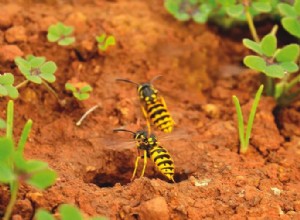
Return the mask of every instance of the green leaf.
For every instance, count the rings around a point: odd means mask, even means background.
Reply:
[[[294,3],[294,8],[297,14],[300,15],[300,0],[295,0]]]
[[[34,219],[37,220],[55,220],[55,219],[48,211],[41,209],[39,209],[36,213]]]
[[[242,15],[244,11],[244,6],[242,4],[239,4],[235,5],[231,5],[226,8],[226,10],[227,14],[231,16],[232,17],[238,17]]]
[[[251,4],[251,8],[252,6],[256,11],[265,13],[270,12],[272,8],[271,7],[270,3],[268,2],[254,2]]]
[[[5,129],[6,127],[6,122],[2,119],[0,117],[0,129]]]
[[[14,145],[12,139],[4,137],[0,137],[0,161],[10,160],[13,155],[14,149]]]
[[[107,48],[109,46],[115,45],[116,42],[114,36],[109,36],[106,40],[105,44]]]
[[[68,36],[72,34],[74,30],[74,28],[70,26],[66,26],[65,24],[64,28],[63,33],[64,36]]]
[[[89,85],[87,85],[83,87],[80,89],[81,94],[82,93],[91,92],[92,91],[92,87]]]
[[[59,40],[60,38],[60,36],[52,33],[48,32],[47,37],[48,41],[51,42],[55,42]]]
[[[16,64],[19,68],[19,70],[21,66],[23,70],[24,69],[25,69],[29,71],[31,68],[31,67],[30,63],[26,60],[20,57],[16,57],[14,61],[15,61]]]
[[[27,79],[32,82],[37,84],[41,84],[42,83],[42,79],[38,76],[34,76],[28,75],[30,76],[26,76],[26,80]]]
[[[58,44],[61,46],[67,46],[73,44],[75,41],[75,37],[67,37],[65,38],[64,38],[58,41]]]
[[[45,61],[46,60],[45,57],[36,57],[32,58],[29,62],[30,63],[32,68],[37,68],[41,66]]]
[[[29,161],[25,161],[24,167],[22,167],[22,171],[25,171],[27,173],[33,173],[45,170],[47,167],[48,169],[48,164],[45,162],[37,160],[27,160]]]
[[[48,28],[48,33],[47,38],[49,34],[50,35],[52,36],[50,37],[55,37],[55,36],[59,38],[60,38],[60,33],[61,35],[59,28],[58,29],[58,24],[52,24],[54,25],[50,25]]]
[[[14,75],[10,73],[5,73],[2,75],[0,75],[0,84],[5,85],[10,85],[14,83]]]
[[[96,37],[96,41],[99,43],[103,43],[106,37],[106,34],[105,33],[101,35]]]
[[[294,7],[293,7],[290,5],[286,3],[280,3],[279,2],[278,7],[279,12],[285,16],[287,16],[296,17],[297,15],[296,11],[295,11]]]
[[[56,64],[52,61],[47,61],[49,62],[44,63],[41,67],[40,69],[42,73],[47,73],[54,74],[57,69],[57,68]]]
[[[13,99],[15,99],[19,97],[19,93],[17,89],[13,86],[9,85],[8,85],[6,86],[5,86],[8,93],[8,96]]]
[[[275,57],[278,62],[294,61],[298,58],[299,54],[299,45],[297,44],[291,44],[284,47],[277,53]]]
[[[54,74],[48,73],[42,73],[41,75],[40,73],[40,77],[41,77],[46,81],[50,83],[51,83],[55,82],[56,78]]]
[[[8,165],[0,161],[0,182],[3,183],[8,183],[12,182],[15,178],[15,174],[13,173],[12,169],[10,169]]]
[[[280,65],[274,64],[273,65],[267,66],[265,69],[264,73],[268,76],[274,78],[283,78],[285,74],[285,72],[283,68]]]
[[[173,15],[175,16],[177,20],[182,21],[188,21],[190,19],[190,15],[186,13],[177,13]]]
[[[264,59],[258,56],[257,56],[249,55],[251,56],[246,56],[243,61],[246,66],[250,68],[258,71],[263,72],[266,67],[266,63]]]
[[[16,168],[18,168],[20,170],[24,170],[24,167],[26,167],[26,161],[24,157],[22,152],[18,151],[16,153],[15,151],[14,157],[14,161]]]
[[[59,210],[60,216],[61,214],[61,219],[64,220],[83,220],[83,217],[79,210],[75,207],[71,205],[67,204],[62,204],[64,205],[60,205]]]
[[[26,182],[32,186],[37,188],[38,189],[44,189],[54,184],[57,176],[56,172],[52,171],[54,170],[47,169],[42,171],[41,171],[37,173],[32,174],[31,176]]]
[[[293,73],[298,71],[299,69],[298,65],[295,63],[291,61],[289,62],[283,62],[279,64],[284,70],[290,73]]]
[[[25,77],[30,75],[31,74],[30,71],[31,70],[29,70],[23,66],[21,65],[18,66],[18,67],[21,72]]]
[[[2,85],[0,85],[0,95],[3,96],[7,96],[8,95],[8,91],[7,91],[6,87],[5,87]]]
[[[290,34],[295,36],[299,38],[300,38],[300,22],[296,19],[298,18],[286,17],[281,20],[283,26]]]
[[[249,49],[255,52],[260,55],[262,55],[262,50],[260,44],[256,43],[256,42],[249,39],[243,39],[243,43],[245,47],[246,46]]]
[[[87,93],[81,93],[80,95],[79,93],[78,99],[81,100],[85,100],[89,98],[91,96]]]
[[[76,90],[76,88],[70,83],[66,83],[65,85],[65,89],[70,91],[75,92]]]
[[[22,131],[21,136],[18,143],[17,147],[17,151],[20,152],[23,156],[24,148],[25,150],[25,145],[28,139],[28,137],[30,133],[32,127],[32,123],[33,123],[31,119],[29,119],[24,126],[23,130]]]
[[[276,51],[277,45],[277,39],[274,34],[269,34],[267,35],[263,38],[261,42],[261,46],[263,54],[269,57],[272,57],[275,51]]]

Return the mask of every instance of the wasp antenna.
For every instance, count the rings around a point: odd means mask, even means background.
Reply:
[[[136,133],[134,132],[129,130],[123,129],[115,129],[112,131],[117,132],[121,131],[128,132],[134,134]]]
[[[134,84],[138,86],[139,86],[139,84],[130,80],[126,79],[116,79],[116,81],[121,81],[129,83]]]
[[[164,75],[157,75],[159,76],[155,76],[155,77],[151,79],[150,84],[153,84],[154,81],[163,76]]]

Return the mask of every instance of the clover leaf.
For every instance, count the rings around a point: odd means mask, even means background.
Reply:
[[[37,84],[41,84],[43,80],[48,81],[46,82],[53,83],[56,79],[56,78],[54,74],[56,72],[57,68],[55,62],[51,61],[46,61],[45,57],[36,57],[32,55],[29,55],[24,59],[20,57],[15,58],[15,62],[19,69],[26,79],[32,82]]]
[[[112,35],[108,36],[107,37],[105,33],[96,37],[96,41],[98,42],[98,47],[100,51],[106,51],[109,46],[114,46],[116,43],[115,37]]]
[[[281,20],[281,22],[283,26],[290,34],[300,38],[300,0],[295,0],[294,3],[294,5],[292,6],[286,3],[282,3],[278,4],[278,9],[280,13],[284,16]]]
[[[88,84],[84,82],[77,82],[75,83],[69,82],[65,84],[65,89],[72,92],[73,96],[78,100],[80,101],[88,99],[90,95],[91,90],[92,92],[92,87]]]
[[[281,48],[277,49],[277,37],[273,34],[269,34],[263,37],[261,42],[257,43],[249,39],[244,39],[243,44],[248,48],[259,55],[249,55],[244,58],[244,64],[250,68],[264,73],[268,76],[274,78],[283,78],[286,73],[293,73],[298,71],[299,67],[297,63],[297,59],[299,56],[299,45],[295,44],[290,44]]]
[[[74,30],[74,28],[70,26],[67,26],[60,22],[57,22],[59,23],[49,26],[48,31],[47,38],[49,42],[56,42],[59,44],[57,45],[66,46],[72,44],[75,42],[75,37],[71,36]]]
[[[13,86],[14,81],[14,77],[13,74],[9,73],[5,73],[2,75],[0,75],[0,96],[8,96],[13,99],[17,98],[19,95],[17,88]]]
[[[83,219],[92,220],[107,220],[107,218],[103,217],[97,217],[85,218],[83,214],[78,208],[73,205],[69,204],[63,204],[58,207],[58,211],[60,215],[60,219],[63,220],[85,220]],[[39,209],[36,213],[34,219],[37,220],[55,220],[54,216],[53,216],[47,211],[43,209]]]

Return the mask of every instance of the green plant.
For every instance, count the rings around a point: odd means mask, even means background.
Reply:
[[[1,117],[0,119],[0,129],[5,129],[6,127],[6,123]]]
[[[284,17],[282,18],[281,22],[284,28],[291,34],[299,38],[300,38],[300,0],[295,0],[294,3],[294,5],[292,6],[286,3],[282,3],[278,4],[278,8],[280,12]]]
[[[59,209],[60,219],[63,220],[88,220],[107,220],[107,218],[103,217],[98,217],[84,218],[83,214],[81,213],[79,209],[72,205],[68,204],[63,204],[59,206],[58,211]],[[53,216],[47,211],[43,209],[39,209],[36,213],[35,216],[35,220],[55,220],[55,217]]]
[[[51,83],[55,82],[56,78],[54,74],[56,72],[57,68],[55,62],[51,61],[46,61],[45,57],[36,57],[32,55],[28,55],[27,54],[26,59],[24,59],[20,57],[16,57],[15,60],[14,60],[20,71],[26,79],[26,80],[17,85],[16,88],[19,88],[26,85],[28,82],[32,82],[38,84],[44,84],[49,91],[60,101],[60,100],[57,93],[49,86],[48,82]]]
[[[238,121],[238,129],[240,144],[240,152],[242,153],[246,153],[248,149],[249,144],[249,140],[251,135],[252,128],[256,112],[257,107],[263,90],[263,85],[261,85],[258,90],[255,96],[253,104],[251,108],[250,114],[248,119],[247,128],[246,126],[246,131],[245,133],[244,125],[244,121],[242,112],[240,104],[238,98],[235,96],[232,97],[236,109]]]
[[[32,125],[32,121],[28,120],[24,127],[19,140],[17,147],[14,146],[13,129],[14,108],[13,101],[10,100],[8,103],[7,110],[6,133],[6,137],[0,137],[0,183],[9,184],[10,188],[11,194],[10,200],[5,213],[3,220],[9,220],[15,203],[17,198],[17,195],[19,188],[21,182],[25,182],[30,185],[38,189],[44,189],[50,186],[55,182],[56,178],[56,173],[48,167],[48,164],[42,161],[36,160],[26,160],[24,157],[24,153],[25,145],[27,141]]]
[[[77,82],[75,83],[69,82],[65,84],[65,89],[72,92],[73,96],[78,100],[80,101],[88,99],[90,95],[91,90],[92,92],[92,88],[89,84],[82,82]]]
[[[17,88],[13,86],[14,82],[14,78],[13,74],[9,73],[5,73],[2,75],[0,75],[0,96],[9,96],[9,97],[14,99],[18,97],[19,95]]]
[[[263,37],[262,41],[258,43],[248,39],[243,39],[243,44],[248,48],[258,54],[256,55],[249,55],[244,58],[244,64],[250,68],[256,70],[265,74],[268,78],[269,83],[266,84],[266,88],[267,94],[273,96],[277,99],[283,96],[287,97],[289,90],[293,87],[295,82],[289,78],[300,69],[297,63],[300,49],[298,44],[291,44],[287,45],[282,48],[277,48],[277,39],[274,33],[271,33]],[[278,78],[281,79],[279,83],[274,84],[274,78]]]
[[[107,36],[105,33],[96,37],[96,40],[98,44],[98,49],[101,51],[106,51],[109,46],[114,46],[116,43],[115,37],[112,35]]]
[[[262,13],[267,13],[273,11],[277,4],[279,0],[256,0],[252,1],[244,0],[165,0],[164,5],[167,11],[174,16],[177,20],[182,21],[187,21],[191,19],[198,23],[204,23],[209,20],[222,25],[226,27],[232,25],[236,21],[251,21],[250,17],[256,16]]]
[[[47,38],[49,42],[56,42],[59,44],[57,45],[65,46],[73,44],[75,41],[75,37],[71,36],[74,30],[74,28],[70,26],[67,26],[60,22],[57,22],[59,23],[49,26],[48,31]]]

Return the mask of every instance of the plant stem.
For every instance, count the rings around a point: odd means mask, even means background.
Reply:
[[[300,74],[298,75],[293,79],[292,78],[291,82],[287,83],[286,87],[285,88],[285,92],[289,91],[289,90],[295,86],[296,84],[300,82]]]
[[[266,93],[267,96],[273,96],[274,94],[274,82],[272,78],[264,75],[265,77]]]
[[[8,103],[7,108],[7,119],[6,124],[7,122],[6,132],[6,136],[7,138],[11,138],[12,140],[13,134],[13,126],[14,110],[14,103],[11,99]]]
[[[252,36],[255,41],[255,42],[259,43],[260,41],[259,37],[258,37],[256,29],[254,24],[253,19],[251,15],[249,10],[249,6],[247,4],[245,7],[245,12],[249,28]]]
[[[80,126],[82,122],[88,115],[99,107],[99,105],[96,105],[92,107],[84,113],[84,115],[80,118],[76,124],[78,126]]]
[[[244,123],[243,116],[240,104],[238,98],[235,96],[232,97],[232,98],[236,109],[238,121],[238,129],[240,144],[240,149],[244,149],[248,147],[246,146],[245,146],[244,129]]]
[[[263,90],[264,85],[261,85],[258,90],[255,96],[255,98],[252,106],[251,109],[247,125],[245,140],[245,147],[246,145],[248,149],[249,141],[250,137],[254,120],[256,112],[257,107]],[[241,153],[244,153],[248,150],[246,149],[241,149]]]
[[[4,214],[3,220],[9,220],[11,216],[13,209],[13,208],[15,204],[17,199],[17,195],[19,190],[19,184],[18,180],[14,180],[10,185],[11,196],[10,199],[9,203],[6,209],[5,216]]]
[[[56,97],[59,102],[60,100],[58,94],[56,92],[47,82],[43,81],[42,82],[46,87],[49,91],[50,92]]]
[[[29,81],[27,80],[24,81],[15,86],[16,89],[17,87],[17,89],[22,87],[26,85]]]

